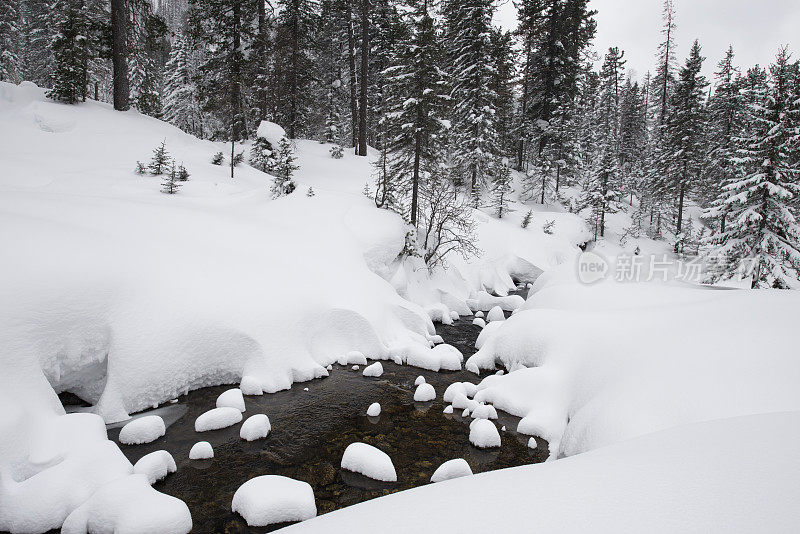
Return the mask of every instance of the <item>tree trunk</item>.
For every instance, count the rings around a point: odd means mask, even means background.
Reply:
[[[411,225],[416,228],[417,222],[418,200],[419,181],[420,169],[421,145],[421,137],[418,131],[415,135],[415,141],[414,160],[412,182],[412,192],[411,215],[410,219]]]
[[[257,55],[256,59],[258,72],[263,73],[267,62],[267,28],[265,4],[265,0],[258,0],[258,40]],[[260,78],[257,93],[257,101],[259,112],[259,118],[261,121],[266,120],[268,114],[267,105],[267,95],[266,80]]]
[[[127,37],[126,33],[127,11],[125,0],[111,0],[112,57],[113,69],[113,105],[115,110],[124,111],[129,110],[129,96],[130,98],[127,60]]]
[[[361,31],[362,35],[361,52],[360,106],[358,145],[358,155],[363,156],[367,156],[367,123],[368,101],[368,79],[369,57],[369,0],[362,0],[361,21]]]
[[[299,0],[293,0],[294,16],[292,22],[291,33],[291,45],[292,49],[291,56],[292,71],[290,77],[290,106],[289,129],[288,135],[290,139],[296,139],[296,126],[299,94],[297,75],[299,68],[299,21],[300,11]]]
[[[351,147],[357,147],[358,141],[358,110],[357,101],[355,49],[355,42],[351,8],[349,2],[345,2],[346,6],[347,27],[348,47],[348,59],[350,95],[351,128],[352,132],[351,143]]]

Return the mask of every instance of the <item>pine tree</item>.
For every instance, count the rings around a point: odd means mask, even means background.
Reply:
[[[46,0],[25,0],[23,4],[24,20],[23,30],[24,36],[22,47],[22,73],[23,79],[34,82],[41,87],[49,86],[51,81],[51,72],[54,62],[52,50],[50,45],[52,40],[53,18],[50,2]]]
[[[521,226],[523,229],[528,228],[532,220],[533,216],[533,211],[529,210],[524,217],[521,223]]]
[[[476,208],[479,203],[480,191],[491,178],[492,162],[499,154],[499,143],[496,125],[496,111],[497,95],[491,87],[495,73],[491,53],[491,26],[493,7],[491,0],[451,0],[445,4],[445,42],[447,46],[452,81],[453,155],[457,183],[467,183]]]
[[[664,129],[664,142],[668,151],[668,161],[671,169],[668,186],[670,191],[677,196],[677,209],[675,233],[681,233],[686,196],[692,192],[695,185],[699,182],[706,155],[705,138],[705,110],[703,101],[707,82],[701,71],[703,60],[699,43],[695,41],[685,65],[681,70],[671,101],[671,112]]]
[[[171,167],[170,172],[165,174],[165,177],[162,183],[162,187],[161,192],[167,194],[176,194],[181,186],[182,184],[179,183],[179,177],[178,172],[176,169],[174,161],[173,160]]]
[[[781,49],[769,71],[769,84],[765,86],[758,82],[758,71],[751,72],[753,79],[751,99],[753,103],[746,137],[741,139],[739,152],[742,174],[725,186],[722,196],[728,210],[728,223],[724,232],[716,231],[708,240],[714,247],[712,255],[720,261],[715,270],[710,273],[712,279],[730,279],[738,274],[751,275],[753,288],[794,288],[800,286],[800,229],[796,217],[797,198],[800,193],[798,161],[792,157],[800,115],[800,103],[792,92],[796,70],[790,63],[787,49]]]
[[[386,120],[386,128],[388,139],[383,161],[379,162],[384,191],[383,198],[389,198],[389,192],[411,191],[410,205],[404,209],[412,226],[416,226],[420,213],[420,189],[426,179],[433,175],[440,175],[443,158],[443,138],[447,128],[447,123],[442,115],[448,98],[446,76],[440,66],[443,57],[440,39],[428,2],[424,0],[414,1],[407,16],[412,29],[412,38],[399,49],[394,64],[385,71],[389,93]]]
[[[162,109],[161,95],[163,74],[159,63],[167,30],[167,26],[163,19],[153,13],[153,8],[149,0],[129,0],[130,22],[128,26],[128,58],[129,66],[130,98],[133,105],[142,113],[157,117],[161,117]]]
[[[275,176],[271,190],[271,192],[274,198],[290,194],[296,189],[296,185],[293,179],[293,175],[299,168],[295,163],[294,148],[291,141],[286,137],[282,137],[277,148],[276,161],[272,171]]]
[[[154,150],[152,159],[148,166],[150,173],[154,175],[163,175],[172,160],[165,148],[166,141],[165,140]],[[173,166],[174,168],[174,161]]]
[[[495,126],[498,138],[498,153],[507,156],[512,155],[515,148],[514,123],[516,72],[515,60],[516,55],[512,33],[496,29],[492,29],[490,37],[490,52],[492,64],[492,74],[489,87],[496,97],[495,104]]]
[[[736,139],[740,136],[744,111],[744,101],[740,93],[742,83],[737,69],[733,64],[733,49],[729,47],[725,57],[720,61],[716,75],[716,84],[715,91],[708,104],[709,129],[710,133],[708,137],[709,149],[708,177],[704,185],[703,198],[712,203],[713,217],[719,220],[719,230],[724,233],[726,229],[727,206],[722,196],[724,189],[734,178],[737,166]],[[706,216],[711,218],[711,212],[706,212]]]
[[[53,54],[54,62],[51,78],[51,88],[47,96],[71,105],[82,99],[85,94],[86,86],[86,67],[88,63],[87,53],[89,28],[86,19],[83,15],[83,3],[79,0],[54,0],[52,7],[55,30],[50,46]]]
[[[22,70],[20,57],[21,37],[21,16],[19,0],[4,0],[0,5],[0,81],[18,83],[21,79]]]
[[[191,47],[187,37],[180,35],[175,38],[166,67],[165,94],[163,110],[163,119],[192,135],[199,136],[203,133],[202,122],[203,118],[199,103],[199,94],[194,79],[196,73],[194,68]]]
[[[510,164],[507,158],[496,157],[493,166],[493,173],[492,198],[491,207],[498,218],[500,218],[513,211],[510,207],[511,195],[513,193],[512,184],[512,176]]]
[[[183,182],[188,181],[190,174],[183,164],[183,163],[180,164],[177,170],[177,180]]]
[[[265,173],[272,173],[277,163],[278,153],[278,147],[273,147],[270,142],[262,137],[257,136],[252,145],[250,151],[250,157],[249,161],[250,165]]]

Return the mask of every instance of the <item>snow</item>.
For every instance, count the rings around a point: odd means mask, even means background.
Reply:
[[[194,444],[191,449],[189,453],[189,459],[193,460],[197,460],[210,459],[214,457],[213,449],[210,443],[206,441],[202,441]]]
[[[532,449],[538,448],[537,447],[538,445],[536,440],[534,437],[530,437],[527,443],[527,446]]]
[[[149,443],[165,435],[166,431],[166,427],[163,419],[157,415],[150,415],[136,418],[122,427],[119,434],[119,442],[130,445],[135,444],[142,444]]]
[[[262,388],[261,383],[258,379],[252,376],[243,376],[239,388],[243,395],[261,395],[264,393]]]
[[[474,399],[491,403],[497,408],[523,418],[517,430],[548,440],[551,456],[572,455],[677,425],[759,413],[800,410],[800,391],[796,386],[800,371],[793,313],[800,305],[800,295],[790,291],[723,291],[659,284],[625,284],[603,283],[587,286],[555,278],[539,286],[522,310],[497,329],[468,363],[484,369],[493,369],[498,362],[514,372],[484,378]]]
[[[425,383],[421,383],[416,389],[414,393],[414,401],[421,402],[426,402],[431,401],[436,399],[436,393],[434,387],[430,384]]]
[[[449,405],[444,408],[443,413],[448,414],[452,414],[454,410],[452,405]]]
[[[500,321],[505,321],[505,316],[501,307],[495,306],[489,311],[486,317],[487,321],[491,322]]]
[[[463,356],[459,350],[451,345],[447,344],[441,344],[437,345],[432,348],[416,344],[409,344],[392,347],[390,353],[395,361],[433,371],[448,370],[460,370],[463,360]]]
[[[470,415],[470,410],[467,408],[465,408],[462,412],[461,417],[464,418],[469,417]]]
[[[375,402],[370,405],[367,410],[367,415],[371,417],[376,417],[380,415],[381,411],[381,406],[379,403]]]
[[[420,375],[415,379],[414,385],[417,386],[418,386],[421,384],[426,383],[426,380],[424,376]]]
[[[380,377],[384,371],[383,366],[380,362],[376,362],[364,368],[362,372],[363,376],[368,377]]]
[[[273,122],[267,121],[261,121],[257,129],[256,136],[264,139],[269,142],[273,149],[277,149],[281,140],[286,137],[286,133],[283,127]]]
[[[390,458],[387,454],[373,446],[363,443],[357,442],[349,445],[345,450],[341,464],[342,469],[355,472],[376,480],[388,482],[397,482],[397,477],[394,466]]]
[[[483,318],[484,316],[484,312],[482,311],[477,311],[474,315],[474,317],[479,318]]]
[[[241,422],[243,417],[242,413],[238,408],[226,407],[218,407],[205,412],[198,417],[195,422],[195,432],[203,432],[225,428]]]
[[[223,407],[229,407],[237,409],[241,412],[246,411],[242,389],[237,388],[227,390],[218,396],[216,403],[216,407],[220,408]]]
[[[488,312],[495,308],[499,308],[503,311],[512,311],[524,305],[525,299],[517,295],[495,296],[491,295],[485,291],[479,291],[475,299],[467,300],[467,303],[476,310],[475,317],[483,317],[483,312]]]
[[[496,409],[491,405],[481,404],[477,404],[471,411],[471,417],[475,419],[497,419],[498,415]]]
[[[440,465],[433,474],[431,478],[431,482],[434,483],[461,477],[473,475],[472,471],[468,463],[462,457],[457,459],[449,460]]]
[[[151,485],[167,476],[168,474],[176,472],[177,468],[175,461],[171,454],[167,451],[163,450],[159,450],[148,454],[139,459],[133,466],[133,474],[144,474]]]
[[[113,481],[102,487],[68,516],[61,529],[61,534],[78,534],[101,533],[130,534],[146,532],[156,534],[187,534],[192,528],[192,519],[188,508],[185,503],[176,498],[156,491],[150,485],[146,475],[131,475]]]
[[[266,438],[271,429],[270,421],[267,415],[263,414],[256,414],[247,418],[242,425],[240,429],[240,438],[250,442],[258,439]]]
[[[482,328],[486,327],[487,325],[484,319],[477,317],[473,319],[472,324],[478,326]]]
[[[353,365],[351,368],[351,369],[356,371],[360,369],[359,365]]]
[[[339,357],[337,363],[344,366],[349,365],[355,364],[362,365],[367,365],[367,360],[365,356],[362,352],[358,351],[349,351]]]
[[[470,424],[469,441],[475,446],[481,448],[488,448],[499,447],[501,444],[501,439],[496,425],[487,419],[475,419]]]
[[[766,414],[694,424],[644,436],[557,461],[488,472],[391,494],[321,516],[299,527],[288,527],[286,534],[350,533],[357,534],[374,532],[376,525],[391,525],[392,530],[407,532],[543,532],[576,533],[650,532],[656,534],[682,532],[795,532],[800,521],[800,484],[800,459],[796,445],[800,439],[800,412]],[[482,507],[503,513],[452,513],[463,508],[466,496],[480,496]],[[770,440],[767,453],[764,440]]]
[[[232,511],[241,515],[249,526],[266,526],[278,523],[304,521],[315,517],[317,513],[313,490],[308,483],[277,475],[265,475],[250,479],[239,487],[234,494],[232,502]]]
[[[466,399],[466,389],[462,382],[452,382],[446,389],[443,395],[443,402],[452,402],[457,392],[459,392],[463,394]]]

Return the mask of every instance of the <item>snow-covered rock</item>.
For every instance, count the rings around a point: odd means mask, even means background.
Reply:
[[[450,314],[451,321],[457,321],[460,317],[457,311],[451,309]]]
[[[418,386],[421,384],[426,383],[426,380],[424,376],[420,375],[415,379],[414,385],[417,386]]]
[[[483,311],[477,311],[474,315],[474,317],[479,318],[484,318],[485,315]]]
[[[452,405],[449,405],[444,408],[443,413],[448,414],[452,414],[454,410]]]
[[[477,294],[477,298],[467,302],[478,310],[483,311],[488,311],[496,307],[500,308],[503,311],[512,311],[524,305],[525,299],[517,295],[497,296],[491,295],[485,291],[481,291]]]
[[[430,384],[424,383],[420,383],[417,387],[414,394],[414,400],[418,402],[426,402],[434,400],[436,397],[436,393],[434,387]]]
[[[249,526],[266,526],[278,523],[304,521],[315,517],[317,513],[313,490],[308,483],[277,475],[264,475],[250,479],[239,487],[234,494],[232,501],[232,511],[241,515]]]
[[[367,415],[371,417],[376,417],[380,415],[381,411],[381,406],[379,403],[375,402],[370,405],[367,410]]]
[[[505,321],[505,316],[502,309],[497,305],[490,310],[486,316],[487,322],[501,321]]]
[[[240,438],[250,442],[258,439],[266,438],[271,429],[270,421],[267,415],[263,414],[255,414],[245,420],[240,429]]]
[[[527,443],[527,446],[532,449],[538,448],[537,447],[538,445],[536,440],[534,437],[530,437]]]
[[[477,317],[473,319],[472,324],[478,326],[482,328],[486,327],[486,323],[484,319]]]
[[[260,380],[253,376],[245,375],[242,379],[240,383],[240,390],[243,395],[263,395],[263,389]]]
[[[468,463],[463,458],[459,458],[447,461],[440,465],[433,474],[431,478],[431,482],[434,483],[461,477],[473,475],[473,473]]]
[[[286,138],[286,133],[283,127],[273,122],[263,120],[260,122],[256,133],[257,137],[263,138],[270,143],[274,150],[278,149],[281,139]]]
[[[442,336],[438,335],[428,335],[427,338],[430,342],[434,344],[434,345],[444,343]]]
[[[339,357],[337,363],[343,366],[356,364],[361,365],[367,365],[367,361],[366,357],[362,352],[358,351],[349,351]]]
[[[351,369],[356,371],[360,369],[359,365],[353,365],[351,368]]]
[[[200,415],[195,422],[195,431],[202,432],[220,429],[228,427],[238,423],[243,419],[242,413],[238,408],[228,407],[219,407],[208,411]]]
[[[491,337],[504,323],[501,321],[495,321],[490,323],[486,324],[479,334],[476,340],[475,345],[475,349],[480,349],[489,337]]]
[[[166,427],[164,421],[160,416],[154,415],[139,417],[124,425],[120,431],[119,435],[119,439],[121,443],[129,445],[134,444],[142,444],[149,443],[165,435],[166,431]]]
[[[61,534],[117,533],[188,534],[192,528],[192,517],[185,503],[174,497],[158,492],[151,487],[147,477],[141,473],[117,479],[101,488],[69,515],[61,528]]]
[[[407,344],[390,348],[390,353],[395,361],[433,371],[448,370],[460,370],[463,360],[463,356],[457,348],[447,344],[439,344],[432,348],[430,347],[418,344]]]
[[[469,407],[471,401],[467,397],[463,390],[459,391],[456,391],[453,395],[449,400],[455,409],[463,410]]]
[[[344,469],[355,472],[376,480],[388,482],[397,482],[397,477],[396,472],[390,457],[385,453],[375,447],[364,443],[357,442],[349,445],[346,449],[343,456],[341,464],[342,469]]]
[[[230,407],[235,408],[242,412],[246,411],[242,390],[238,388],[233,388],[226,391],[219,395],[216,401],[216,407],[220,408],[223,407]]]
[[[469,382],[461,382],[462,385],[467,396],[471,398],[475,396],[478,390],[478,389],[477,385]]]
[[[465,408],[462,412],[461,417],[464,418],[468,417],[470,416],[470,412],[469,408]]]
[[[191,449],[189,453],[189,459],[193,460],[197,460],[210,459],[214,457],[213,449],[210,443],[206,441],[202,441],[194,444]]]
[[[364,368],[362,372],[363,376],[368,377],[380,377],[384,371],[383,366],[381,362],[376,362]]]
[[[488,448],[499,447],[501,443],[500,435],[495,424],[487,419],[475,419],[470,424],[469,441],[475,446],[479,448]]]
[[[144,474],[151,485],[164,478],[170,473],[174,473],[177,469],[175,461],[171,454],[165,450],[159,450],[148,454],[139,459],[133,466],[133,474]]]
[[[497,419],[498,415],[496,409],[491,405],[479,404],[473,408],[471,412],[471,417],[475,419]]]

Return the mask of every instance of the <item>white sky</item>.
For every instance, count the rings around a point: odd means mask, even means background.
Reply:
[[[780,45],[789,45],[795,59],[800,59],[800,0],[675,0],[677,28],[676,41],[678,63],[682,65],[695,38],[699,39],[705,58],[704,73],[710,80],[728,45],[733,45],[737,65],[748,67],[758,63],[764,66],[772,61]],[[660,41],[662,0],[590,0],[590,8],[598,11],[596,17],[598,28],[594,43],[600,57],[611,46],[618,46],[624,50],[629,72],[640,78],[654,66],[657,47]],[[511,0],[500,0],[496,22],[510,30],[516,26],[516,12]]]

